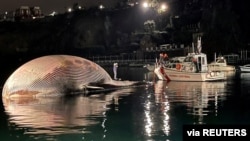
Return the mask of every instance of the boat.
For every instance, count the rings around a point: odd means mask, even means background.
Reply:
[[[200,54],[189,54],[185,59],[183,63],[181,63],[177,64],[175,68],[168,67],[161,65],[158,66],[154,71],[157,76],[160,80],[175,81],[211,81],[224,80],[226,79],[225,74],[224,72],[218,71],[208,71],[206,56],[206,54],[202,53]],[[192,58],[197,58],[197,64],[195,64],[192,60]]]
[[[236,70],[235,66],[231,65],[229,65],[227,64],[227,60],[222,56],[220,56],[216,58],[214,62],[212,62],[209,64],[208,65],[208,69],[212,71],[226,71],[226,72],[230,71],[234,71]]]
[[[239,66],[240,72],[250,72],[250,64],[244,64],[246,65]]]
[[[208,70],[207,57],[205,53],[201,53],[200,46],[201,48],[201,42],[199,37],[198,39],[198,43],[197,45],[198,53],[189,53],[185,58],[182,63],[178,63],[175,67],[169,67],[161,64],[156,67],[154,71],[156,75],[160,80],[173,81],[202,81],[200,82],[207,81],[215,81],[224,80],[226,79],[225,74],[225,72],[219,71],[212,71]]]

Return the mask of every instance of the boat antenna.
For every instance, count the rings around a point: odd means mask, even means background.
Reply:
[[[217,59],[216,53],[215,51],[214,56],[214,62],[216,62],[216,57]]]

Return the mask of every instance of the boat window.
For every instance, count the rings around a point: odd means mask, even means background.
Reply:
[[[224,63],[224,61],[225,60],[222,59],[218,60],[218,63]]]
[[[205,63],[205,57],[201,57],[200,61],[203,66]]]
[[[174,63],[174,60],[171,60],[168,62],[173,63]]]
[[[183,62],[192,62],[192,57],[186,57]]]

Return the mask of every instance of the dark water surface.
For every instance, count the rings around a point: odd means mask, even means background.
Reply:
[[[138,87],[133,87],[119,90],[105,94],[92,95],[87,97],[80,95],[72,97],[41,98],[32,100],[28,99],[17,102],[8,102],[4,107],[1,99],[0,114],[0,134],[1,140],[16,141],[31,141],[35,140],[40,141],[99,141],[103,140],[108,141],[182,141],[182,128],[184,124],[250,124],[250,74],[229,73],[227,81],[213,82],[168,82],[155,80],[153,73],[147,71],[143,68],[118,68],[118,77],[123,80],[142,81],[147,81],[149,85],[145,85]],[[105,68],[111,75],[112,77],[112,68]]]

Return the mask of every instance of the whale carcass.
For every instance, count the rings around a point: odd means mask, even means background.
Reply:
[[[49,96],[60,95],[66,93],[72,92],[73,95],[75,91],[76,92],[83,92],[87,89],[101,89],[104,87],[99,87],[100,85],[127,86],[131,85],[136,82],[124,81],[117,81],[113,80],[107,72],[101,67],[95,63],[87,59],[81,57],[68,55],[49,55],[34,59],[24,64],[15,70],[9,77],[6,81],[3,87],[2,93],[2,97],[8,99],[19,97],[30,97]]]

